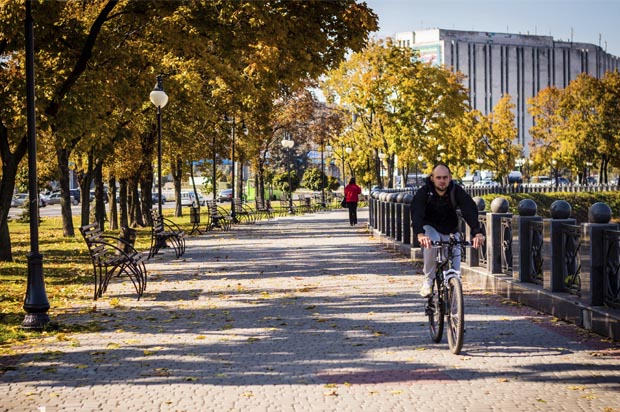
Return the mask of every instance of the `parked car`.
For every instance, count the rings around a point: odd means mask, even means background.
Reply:
[[[95,198],[95,191],[93,190],[91,190],[89,194],[89,198],[90,202],[93,202]],[[103,198],[104,202],[104,203],[108,203],[108,194],[107,190],[104,190]]]
[[[53,192],[49,197],[48,204],[52,205],[61,203],[61,196],[60,192]],[[72,205],[76,205],[80,203],[72,196],[70,196],[71,202]]]
[[[482,179],[474,183],[473,187],[496,187],[501,185],[497,182],[491,179]]]
[[[19,193],[15,195],[14,195],[11,201],[11,206],[9,207],[25,207],[26,204],[29,200],[29,194],[27,193]],[[40,195],[39,198],[39,207],[45,207],[48,203],[47,199],[44,195]]]
[[[550,177],[546,176],[532,176],[530,180],[530,185],[535,186],[551,186],[555,183],[554,182]]]
[[[232,189],[224,189],[220,191],[218,195],[218,201],[221,202],[232,201],[233,192]]]
[[[28,201],[29,197],[30,196],[26,193],[19,193],[15,195],[14,195],[11,202],[11,207],[23,207],[26,202]]]
[[[40,193],[39,196],[39,201],[40,207],[46,207],[49,202],[49,196],[43,193]]]
[[[72,204],[77,205],[75,204],[79,204],[81,200],[81,196],[80,189],[70,189],[69,192],[70,194],[73,198]]]
[[[152,195],[152,200],[153,204],[158,204],[159,199],[159,195],[158,192],[153,192]],[[167,199],[166,199],[165,195],[162,194],[162,203],[166,203]]]

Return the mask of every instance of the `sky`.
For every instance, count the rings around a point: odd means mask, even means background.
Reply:
[[[413,31],[436,28],[485,32],[550,35],[556,40],[572,41],[599,45],[609,53],[620,57],[620,0],[365,0],[368,5],[379,17],[379,31],[374,36],[385,37],[400,32]]]

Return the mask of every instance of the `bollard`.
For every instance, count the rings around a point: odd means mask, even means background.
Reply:
[[[619,226],[616,224],[609,223],[612,215],[611,209],[606,203],[598,202],[591,206],[588,213],[588,217],[589,223],[583,224],[582,242],[582,246],[590,258],[582,261],[581,291],[581,299],[583,303],[587,305],[600,306],[604,305],[605,289],[605,278],[606,274],[604,265],[605,255],[608,251],[604,248],[604,239],[605,231],[610,230],[617,231]]]
[[[487,250],[488,268],[490,273],[502,273],[502,260],[503,246],[501,241],[502,229],[501,219],[504,217],[512,217],[512,213],[507,213],[508,209],[508,202],[505,198],[499,197],[493,200],[491,204],[491,213],[487,214],[487,233],[489,237],[486,242]]]

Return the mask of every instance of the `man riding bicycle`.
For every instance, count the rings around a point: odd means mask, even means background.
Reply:
[[[430,176],[426,179],[425,184],[415,193],[411,206],[411,224],[414,234],[423,250],[424,264],[424,278],[420,293],[424,297],[430,296],[437,266],[436,257],[436,249],[431,248],[433,241],[447,241],[451,234],[459,234],[457,209],[461,209],[461,215],[469,226],[473,235],[472,244],[474,248],[480,247],[485,239],[478,221],[478,209],[470,195],[462,188],[452,182],[450,168],[445,163],[439,163],[434,166]],[[453,254],[453,266],[455,270],[460,271],[460,247]]]

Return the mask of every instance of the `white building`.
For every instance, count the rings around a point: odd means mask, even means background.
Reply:
[[[466,75],[464,84],[469,90],[471,107],[488,115],[504,93],[509,93],[516,107],[515,119],[518,130],[518,141],[528,153],[529,131],[534,121],[527,111],[527,101],[541,90],[552,85],[563,89],[581,73],[585,72],[594,77],[599,78],[607,71],[620,70],[620,58],[607,53],[598,45],[555,40],[550,36],[527,35],[515,34],[432,29],[420,31],[399,33],[394,36],[395,43],[404,47],[411,47],[419,50],[422,60],[430,61]]]

